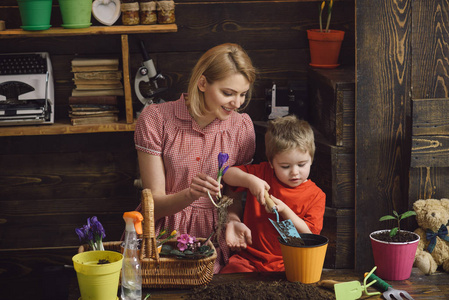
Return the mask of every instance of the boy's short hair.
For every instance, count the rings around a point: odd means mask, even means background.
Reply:
[[[265,140],[266,156],[269,162],[271,162],[276,154],[283,152],[287,150],[298,149],[304,152],[308,152],[310,155],[313,163],[315,150],[314,133],[309,123],[304,120],[299,120],[295,115],[288,115],[290,116],[280,117],[268,122],[268,127],[265,136]]]

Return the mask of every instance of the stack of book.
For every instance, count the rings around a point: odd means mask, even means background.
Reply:
[[[69,104],[70,108],[69,115],[72,125],[97,124],[109,123],[118,121],[118,115],[119,111],[117,105],[118,103],[117,96],[71,96],[69,99]]]
[[[119,59],[76,58],[72,62],[73,79],[75,86],[69,99],[69,107],[70,105],[69,115],[72,125],[94,124],[115,122],[118,121],[118,97],[124,96],[123,86],[121,82],[122,77],[122,73],[119,69]]]
[[[107,59],[85,58],[76,58],[71,61],[72,70],[74,77],[73,79],[76,87],[72,92],[72,96],[96,96],[100,95],[102,96],[107,95],[122,96],[124,95],[123,86],[121,82],[122,74],[121,70],[119,70],[119,59]]]

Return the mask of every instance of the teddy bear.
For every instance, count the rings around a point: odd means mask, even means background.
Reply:
[[[420,236],[420,239],[415,257],[414,266],[418,267],[425,274],[429,275],[435,272],[440,265],[447,272],[449,272],[449,239],[447,226],[449,219],[449,199],[443,198],[440,200],[435,199],[419,200],[413,203],[413,208],[416,213],[416,219],[419,226],[414,232]]]

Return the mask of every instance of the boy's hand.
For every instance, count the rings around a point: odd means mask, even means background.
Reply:
[[[227,223],[226,230],[226,242],[229,247],[232,251],[239,251],[243,249],[246,249],[247,245],[251,245],[252,243],[251,231],[244,223],[237,221],[232,221],[232,220]]]
[[[277,198],[272,195],[270,195],[270,197],[273,201],[276,207],[279,214],[280,214],[286,210],[287,209],[289,209],[287,205],[281,200]],[[265,205],[267,213],[268,212],[272,212],[273,211],[269,209],[267,205],[266,207]]]
[[[265,190],[269,190],[271,188],[270,187],[267,182],[257,177],[258,176],[251,175],[250,179],[249,180],[249,184],[248,188],[251,193],[257,200],[261,205],[266,205],[264,196],[265,194]]]

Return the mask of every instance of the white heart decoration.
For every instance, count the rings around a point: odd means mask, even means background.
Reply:
[[[121,13],[120,6],[120,0],[95,0],[92,5],[92,12],[95,19],[102,24],[110,26],[114,24],[119,18]]]

